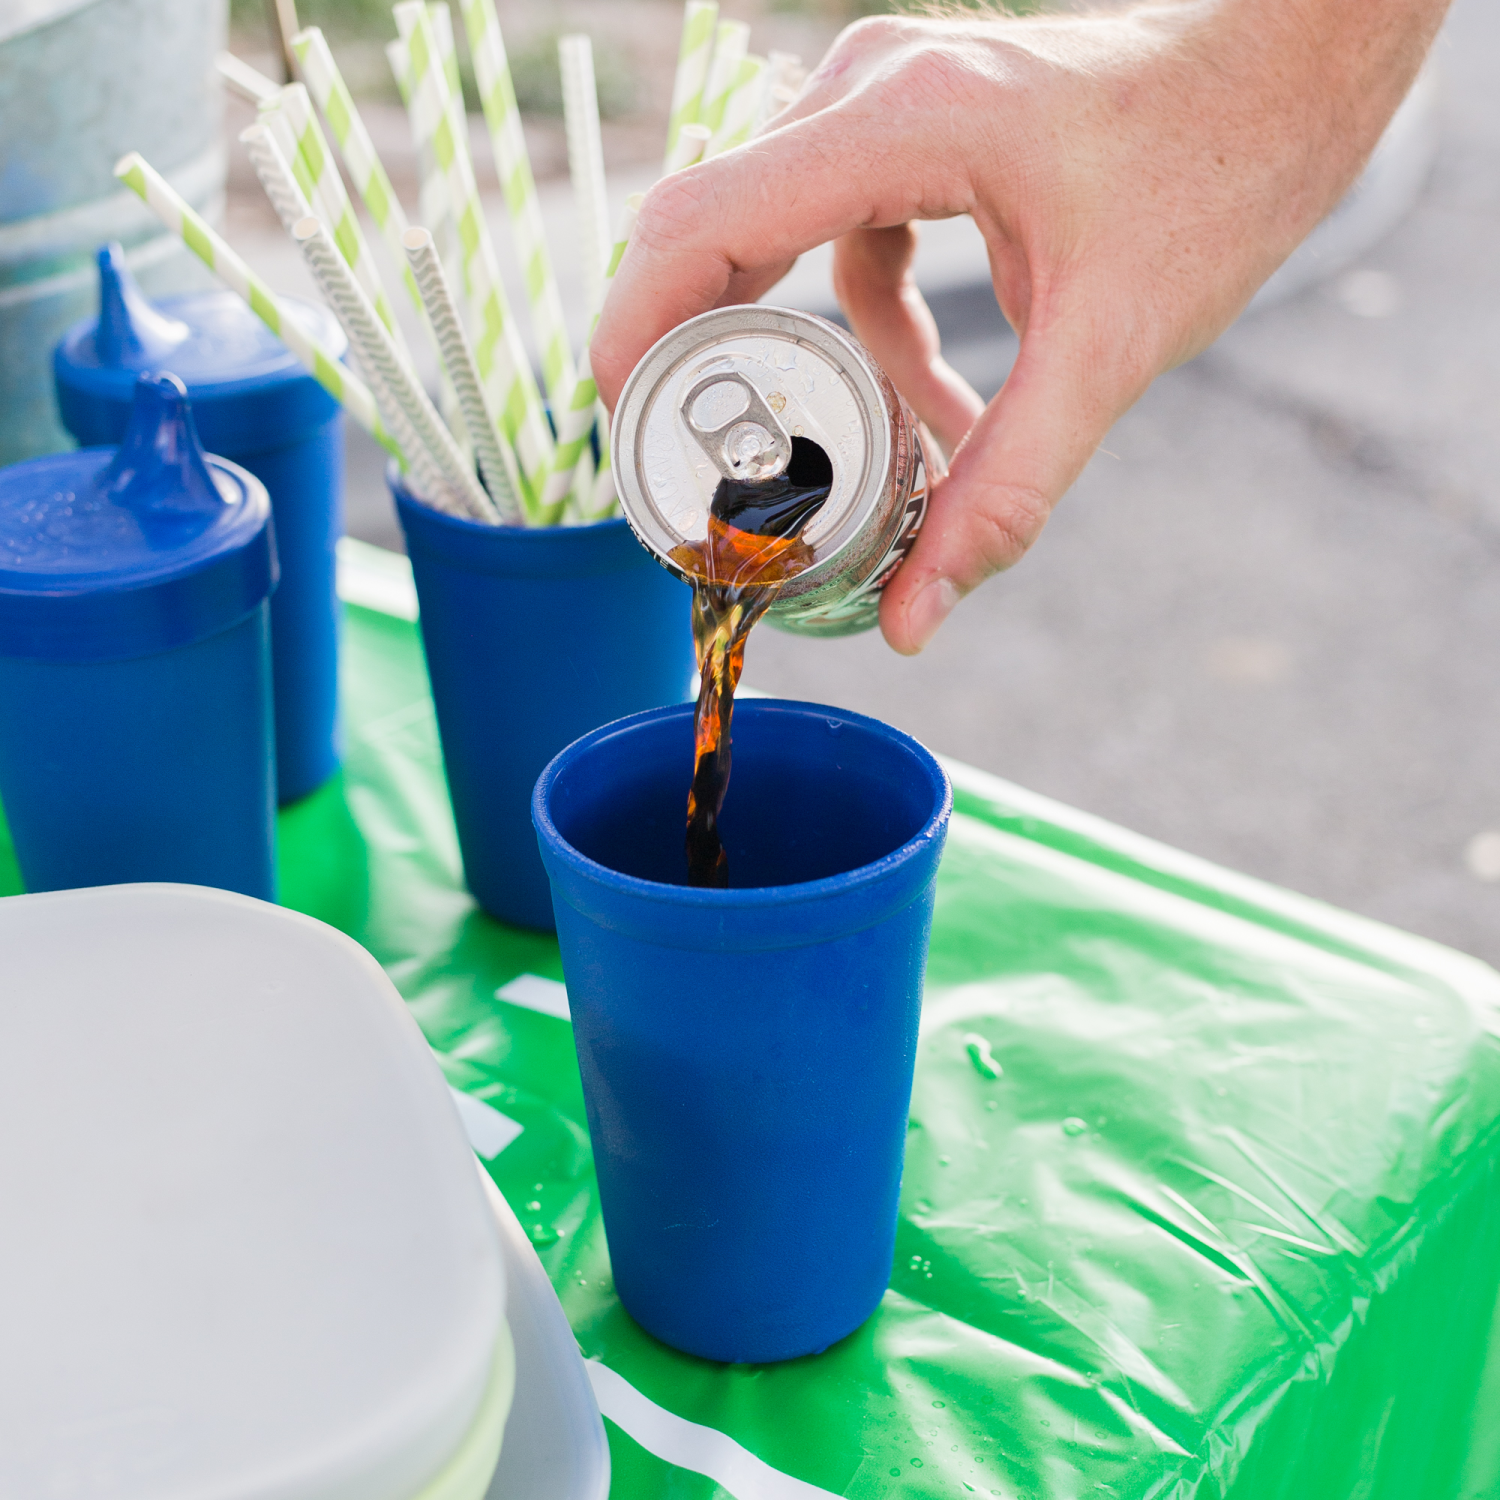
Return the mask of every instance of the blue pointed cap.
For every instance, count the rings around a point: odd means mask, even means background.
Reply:
[[[148,300],[132,278],[119,245],[111,242],[98,250],[99,313],[70,327],[52,353],[55,388],[62,423],[83,447],[123,441],[140,373],[170,371],[182,380],[191,399],[201,441],[208,452],[238,459],[296,442],[338,416],[338,403],[309,375],[299,361],[236,294],[219,288],[155,301]],[[322,306],[283,297],[286,310],[337,355],[347,344],[339,322]]]
[[[203,640],[237,623],[264,601],[275,587],[277,572],[267,493],[258,479],[236,465],[203,453],[184,385],[172,374],[140,375],[124,441],[119,448],[93,448],[39,458],[0,471],[0,656],[63,661],[117,660],[150,655]]]
[[[144,296],[127,267],[121,245],[113,240],[98,251],[100,310],[94,333],[94,349],[100,365],[134,371],[153,366],[160,369],[169,363],[169,357],[189,336],[188,324],[158,312]]]

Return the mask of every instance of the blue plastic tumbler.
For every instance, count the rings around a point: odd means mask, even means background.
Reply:
[[[24,882],[30,891],[143,881],[198,883],[274,900],[274,780],[268,602],[277,574],[268,498],[261,483],[238,466],[202,453],[181,382],[167,375],[141,378],[123,445],[45,456],[0,471],[0,791]]]
[[[695,669],[687,587],[664,572],[637,542],[622,518],[586,526],[535,528],[487,525],[442,514],[411,498],[392,471],[391,479],[413,569],[424,645],[467,885],[485,912],[514,925],[551,930],[553,905],[530,819],[531,791],[544,765],[569,742],[611,719],[687,699]]]
[[[186,383],[202,447],[249,470],[266,486],[273,510],[282,579],[271,604],[278,794],[281,803],[293,802],[320,786],[337,766],[337,650],[339,621],[334,550],[343,528],[343,432],[340,406],[233,293],[215,290],[150,304],[129,277],[118,244],[99,251],[100,316],[72,326],[54,351],[57,401],[64,424],[82,446],[118,443],[125,429],[138,372],[169,370]],[[325,308],[287,300],[327,346],[340,352],[346,344],[341,328]]]
[[[934,757],[909,736],[858,714],[802,703],[754,699],[737,705],[733,726],[734,771],[720,824],[731,888],[690,889],[683,843],[694,746],[691,707],[638,715],[593,732],[553,759],[538,782],[532,808],[554,904],[615,1287],[627,1311],[654,1336],[683,1351],[718,1361],[767,1362],[818,1352],[857,1328],[877,1306],[889,1280],[936,872],[952,807],[948,779]]]

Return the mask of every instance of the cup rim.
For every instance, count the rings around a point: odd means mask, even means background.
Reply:
[[[500,533],[511,539],[522,537],[541,540],[554,540],[560,534],[585,536],[607,528],[615,532],[627,525],[625,516],[618,515],[576,526],[557,524],[542,526],[506,523],[494,524],[441,511],[418,498],[405,484],[395,459],[388,459],[385,470],[387,486],[398,505],[419,511],[424,521],[459,533],[476,531],[489,535]]]
[[[547,850],[580,877],[643,900],[714,910],[782,907],[839,896],[890,878],[894,871],[922,857],[936,841],[944,838],[953,807],[952,785],[948,774],[933,752],[912,736],[880,720],[842,708],[800,700],[754,697],[735,704],[737,713],[789,712],[807,717],[837,720],[899,742],[923,769],[934,793],[935,808],[912,838],[880,858],[828,877],[773,886],[709,888],[670,884],[624,874],[581,853],[556,827],[547,805],[551,789],[569,760],[597,743],[645,722],[692,715],[693,703],[668,705],[614,720],[578,738],[552,758],[535,783],[532,800],[532,819]]]

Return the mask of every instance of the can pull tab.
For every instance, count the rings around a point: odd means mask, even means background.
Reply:
[[[683,420],[716,469],[727,479],[744,482],[766,481],[783,473],[792,458],[791,439],[773,411],[750,382],[737,373],[717,373],[702,378],[687,392],[680,409]]]

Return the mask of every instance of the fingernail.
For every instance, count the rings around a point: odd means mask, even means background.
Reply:
[[[914,651],[920,651],[927,645],[959,601],[961,592],[950,578],[939,577],[925,585],[908,606],[907,616],[908,632]]]

